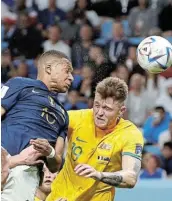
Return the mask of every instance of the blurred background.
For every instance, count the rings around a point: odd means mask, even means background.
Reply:
[[[152,35],[163,36],[172,43],[172,0],[1,0],[1,87],[10,78],[18,76],[36,79],[37,75],[37,60],[42,52],[53,49],[64,52],[71,60],[74,68],[74,81],[68,93],[64,94],[58,94],[58,98],[63,104],[66,110],[92,108],[95,87],[97,83],[106,77],[111,76],[115,76],[125,80],[129,88],[129,95],[126,102],[127,108],[124,118],[130,120],[138,126],[142,132],[145,140],[142,169],[136,188],[131,190],[119,189],[117,194],[116,201],[126,201],[130,200],[149,201],[172,201],[170,194],[172,189],[172,68],[158,75],[149,74],[138,65],[136,57],[136,50],[139,43],[146,37]]]

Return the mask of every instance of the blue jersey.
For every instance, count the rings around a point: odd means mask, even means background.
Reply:
[[[68,124],[69,121],[67,113],[57,99],[57,94],[49,91],[45,84],[39,80],[35,80],[24,78],[17,77],[10,80],[4,85],[1,91],[1,105],[6,111],[4,118],[1,125],[1,134],[2,146],[12,155],[18,154],[25,148],[29,145],[30,139],[43,138],[47,139],[52,145],[55,145],[57,138],[60,136],[65,139],[67,134]]]

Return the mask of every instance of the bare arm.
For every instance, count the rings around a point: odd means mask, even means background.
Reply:
[[[57,172],[61,167],[62,163],[62,159],[65,145],[65,141],[62,137],[58,137],[55,147],[55,157],[51,158],[47,158],[48,167],[51,172]]]
[[[101,181],[110,185],[122,188],[133,188],[135,185],[137,181],[137,179],[141,166],[141,161],[138,159],[131,156],[125,155],[122,158],[122,169],[121,171],[113,172],[101,172],[100,175],[101,173],[100,181]]]
[[[1,105],[1,118],[6,112],[6,111]]]
[[[30,146],[26,148],[20,153],[20,154],[12,156],[9,156],[9,164],[10,168],[13,168],[19,165],[35,165],[40,163],[44,163],[42,162],[44,161],[40,160],[37,159],[43,155],[37,151],[32,147],[34,146]]]
[[[122,158],[122,169],[121,171],[113,172],[99,172],[97,171],[92,167],[86,164],[80,164],[76,166],[74,170],[79,176],[83,176],[87,178],[92,178],[113,186],[121,188],[133,188],[135,185],[137,181],[137,179],[141,166],[141,161],[138,159],[131,156],[125,155]]]

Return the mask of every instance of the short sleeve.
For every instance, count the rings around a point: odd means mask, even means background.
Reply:
[[[69,119],[69,129],[70,129],[74,130],[77,126],[81,119],[82,115],[82,110],[70,110],[72,111],[68,111]]]
[[[21,93],[22,86],[20,82],[21,81],[15,78],[14,78],[12,79],[11,79],[4,85],[3,86],[1,89],[1,106],[7,111],[11,109],[16,103],[19,97],[20,91]]]
[[[124,141],[124,147],[123,145],[122,155],[129,155],[136,158],[141,160],[142,156],[142,153],[144,142],[142,134],[139,130],[134,130],[129,133],[128,134]]]

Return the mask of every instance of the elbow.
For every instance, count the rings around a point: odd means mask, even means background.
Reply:
[[[132,181],[131,179],[129,183],[128,181],[128,188],[132,189],[133,188],[134,188],[137,182],[137,179],[133,178]]]

